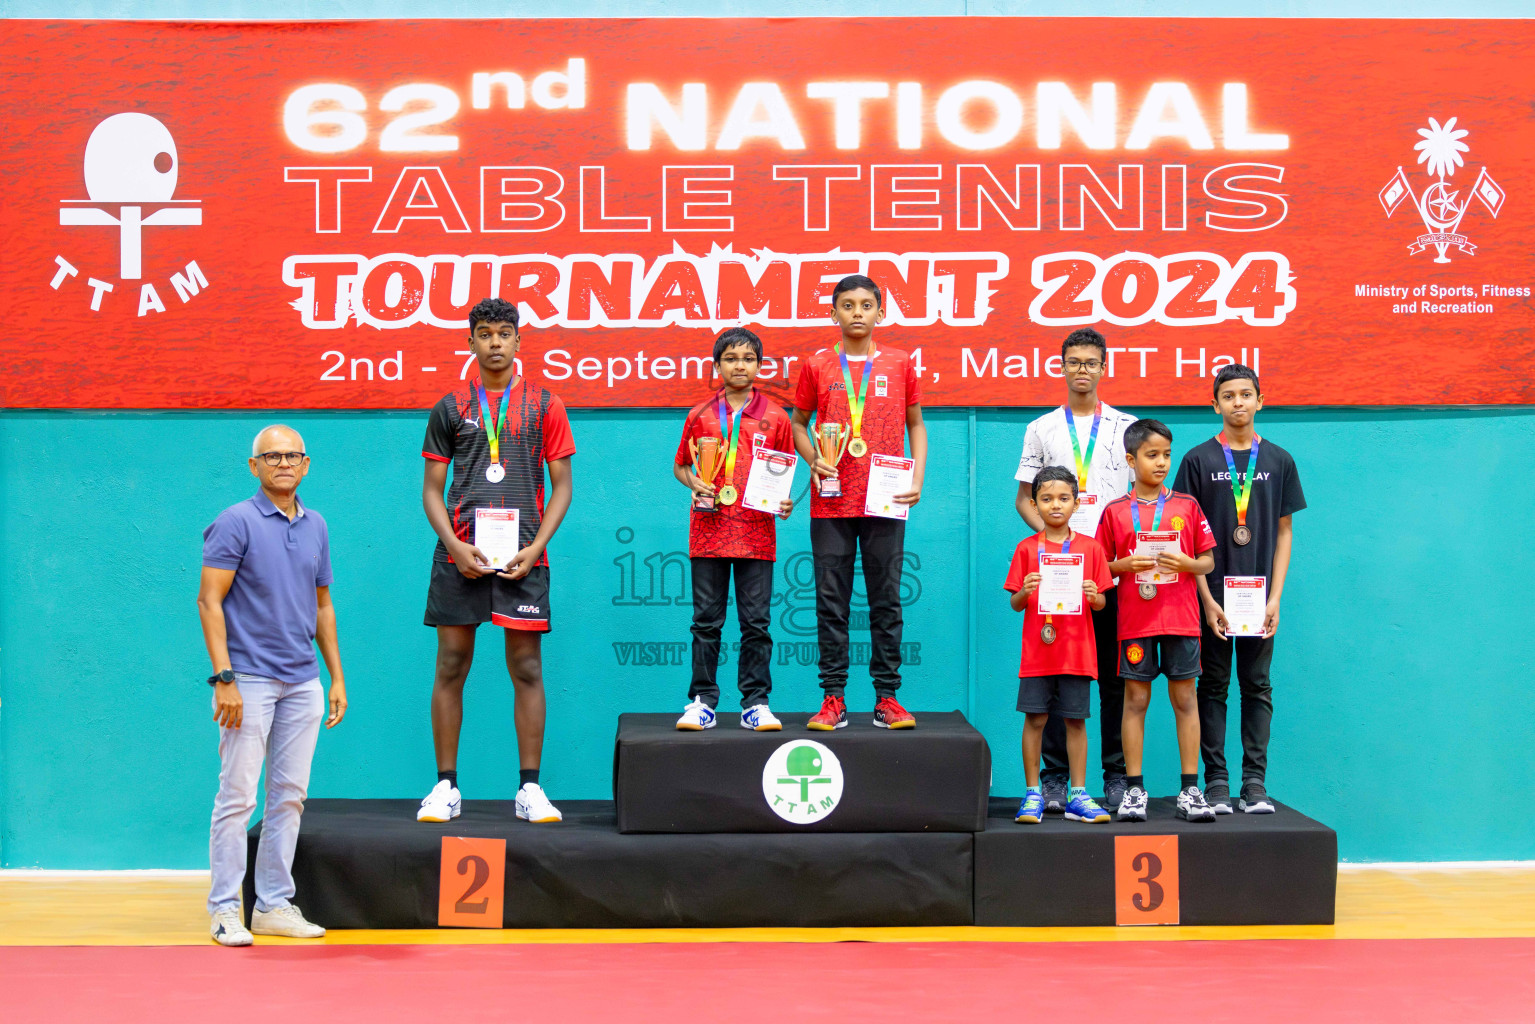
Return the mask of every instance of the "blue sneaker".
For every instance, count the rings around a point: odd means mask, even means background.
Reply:
[[[1105,823],[1111,820],[1109,812],[1095,802],[1091,797],[1084,793],[1071,797],[1065,809],[1064,815],[1066,820],[1093,823]]]
[[[1021,803],[1015,819],[1016,823],[1038,824],[1042,821],[1044,814],[1044,802],[1042,794],[1036,790],[1026,794]]]

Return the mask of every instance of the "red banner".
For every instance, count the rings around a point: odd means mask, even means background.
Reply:
[[[786,389],[806,356],[835,340],[828,297],[839,276],[866,272],[886,289],[883,343],[918,352],[929,405],[1041,405],[1059,400],[1059,341],[1077,325],[1095,325],[1111,343],[1114,394],[1133,404],[1203,404],[1213,375],[1233,360],[1256,366],[1271,400],[1289,404],[1525,403],[1535,396],[1531,253],[1535,200],[1525,169],[1535,148],[1535,29],[1530,22],[970,19],[467,21],[208,24],[3,22],[5,136],[3,406],[114,408],[423,408],[467,371],[466,312],[491,293],[519,303],[524,371],[579,407],[689,405],[708,389],[711,338],[725,326],[752,325],[767,345],[764,379]]]

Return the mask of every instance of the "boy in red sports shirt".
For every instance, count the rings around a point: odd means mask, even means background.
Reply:
[[[811,535],[815,577],[822,707],[807,723],[811,730],[831,730],[846,726],[845,690],[849,661],[848,629],[855,554],[861,554],[868,601],[872,653],[870,663],[876,697],[873,725],[880,728],[909,729],[916,719],[894,699],[900,684],[902,613],[900,595],[904,553],[904,520],[865,514],[871,459],[878,455],[903,457],[908,432],[914,464],[911,490],[892,496],[895,502],[910,507],[920,500],[928,441],[921,411],[919,375],[907,352],[873,343],[874,326],[883,318],[882,292],[870,278],[854,274],[839,281],[832,294],[832,317],[842,333],[838,345],[807,358],[798,380],[792,421],[796,450],[812,466]],[[819,430],[831,422],[851,428],[852,440],[836,466],[823,461],[807,428],[814,413]],[[839,497],[824,493],[829,477],[841,487]]]
[[[717,677],[721,633],[733,574],[741,636],[738,675],[742,711],[739,725],[754,731],[780,731],[781,724],[768,707],[772,642],[769,634],[776,553],[776,518],[792,513],[793,501],[787,498],[770,512],[747,507],[744,501],[754,455],[759,448],[792,453],[793,438],[787,414],[753,386],[762,360],[762,341],[746,328],[731,328],[716,338],[713,351],[715,369],[724,387],[689,412],[675,459],[674,476],[697,496],[713,498],[713,509],[702,509],[692,502],[689,537],[694,608],[690,699],[675,727],[681,731],[699,731],[714,727],[719,696]],[[694,472],[694,445],[703,436],[719,439],[719,475],[707,484]]]
[[[1148,800],[1142,770],[1145,715],[1153,680],[1165,673],[1176,723],[1182,776],[1176,807],[1177,817],[1192,821],[1214,821],[1216,816],[1197,785],[1200,735],[1195,679],[1201,670],[1200,646],[1201,620],[1196,578],[1213,569],[1215,538],[1198,503],[1190,496],[1162,486],[1171,464],[1172,431],[1159,421],[1142,418],[1125,430],[1124,447],[1135,480],[1131,492],[1108,503],[1100,520],[1098,539],[1111,561],[1110,570],[1119,578],[1118,625],[1120,672],[1126,684],[1122,729],[1128,788],[1117,815],[1120,821],[1146,821]],[[1162,575],[1161,580],[1135,579],[1141,573]]]
[[[1088,796],[1085,786],[1086,736],[1085,721],[1090,714],[1091,685],[1097,673],[1097,648],[1092,611],[1101,610],[1106,602],[1103,592],[1114,585],[1101,547],[1094,538],[1072,531],[1069,520],[1078,508],[1078,480],[1073,472],[1057,465],[1038,471],[1031,483],[1031,500],[1042,521],[1043,530],[1017,544],[1005,585],[1014,611],[1024,611],[1018,709],[1027,715],[1022,741],[1027,790],[1015,819],[1018,823],[1039,824],[1044,817],[1044,801],[1040,784],[1040,755],[1045,724],[1053,713],[1065,724],[1070,790],[1064,813],[1067,820],[1106,823],[1111,815]],[[1042,563],[1053,559],[1072,587],[1071,576],[1080,572],[1082,597],[1075,613],[1054,612],[1055,604],[1042,608]],[[1077,556],[1080,567],[1066,568],[1064,556]]]

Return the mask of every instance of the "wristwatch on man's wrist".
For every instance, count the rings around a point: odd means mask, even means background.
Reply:
[[[209,677],[207,681],[210,686],[219,683],[233,683],[235,680],[235,673],[230,669],[225,669]]]

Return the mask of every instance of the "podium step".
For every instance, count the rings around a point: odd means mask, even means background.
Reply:
[[[443,878],[454,888],[445,904],[473,906],[499,892],[503,910],[489,927],[528,928],[863,926],[961,925],[972,923],[972,836],[968,833],[799,834],[777,835],[623,835],[616,832],[613,805],[605,801],[560,801],[564,822],[537,826],[516,820],[512,801],[468,801],[461,817],[448,824],[417,823],[415,800],[308,800],[294,860],[295,901],[313,921],[329,928],[430,928],[439,926]],[[505,869],[498,879],[474,870],[475,864],[444,863],[444,836],[505,841]],[[251,909],[258,825],[251,830],[244,906]]]
[[[1039,826],[1014,823],[1018,798],[991,799],[988,830],[975,836],[975,924],[985,926],[1082,926],[1132,924],[1232,925],[1333,924],[1337,870],[1337,839],[1334,830],[1281,803],[1273,815],[1222,814],[1212,823],[1192,823],[1175,818],[1173,797],[1152,799],[1147,823],[1082,824],[1049,814]],[[1176,844],[1156,842],[1174,836]]]
[[[920,712],[915,730],[889,730],[873,727],[868,713],[849,714],[847,727],[830,732],[808,731],[808,714],[782,714],[782,732],[758,733],[741,729],[738,714],[720,714],[716,728],[701,732],[678,732],[673,714],[621,714],[615,753],[615,796],[618,830],[627,833],[910,832],[974,832],[984,829],[991,767],[988,744],[960,712]]]

